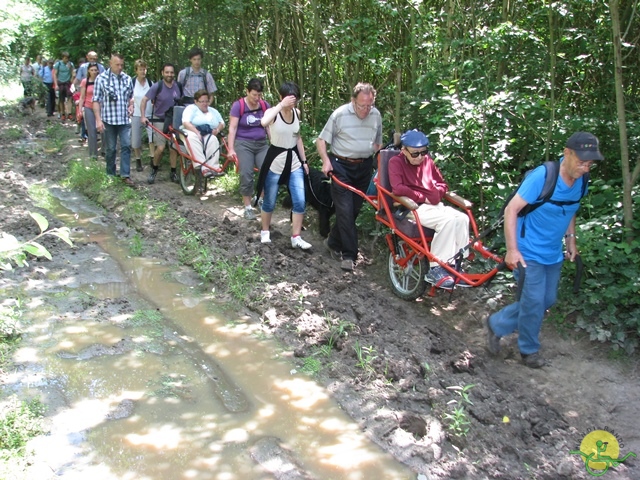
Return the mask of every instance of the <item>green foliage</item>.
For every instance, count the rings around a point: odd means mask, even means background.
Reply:
[[[615,350],[621,349],[630,354],[637,349],[640,336],[640,242],[636,238],[630,242],[625,240],[626,233],[622,227],[619,203],[610,199],[605,203],[600,203],[600,197],[619,197],[619,192],[600,182],[596,184],[596,189],[602,190],[589,198],[589,209],[593,218],[578,225],[578,246],[584,265],[584,278],[579,294],[574,294],[571,290],[571,282],[562,282],[561,299],[558,306],[559,315],[565,318],[575,319],[575,325],[589,333],[590,339],[602,342],[610,342]],[[565,265],[564,271],[565,277],[573,278],[575,274],[575,265]]]
[[[459,437],[463,437],[467,435],[470,429],[471,422],[470,422],[465,409],[462,405],[458,405],[457,407],[453,408],[451,412],[448,412],[443,415],[443,419],[446,426],[451,435]]]
[[[0,448],[2,451],[2,457],[7,458],[13,456],[21,456],[25,454],[25,447],[28,440],[44,432],[41,418],[45,412],[45,407],[40,400],[36,399],[25,401],[19,401],[14,395],[4,405],[0,414]]]
[[[22,303],[20,299],[6,299],[0,306],[0,339],[9,339],[18,336],[21,331],[19,324],[20,319],[23,313]]]
[[[306,357],[303,361],[303,366],[301,367],[301,371],[310,375],[317,375],[321,369],[321,365],[320,361],[315,358],[311,357]]]
[[[353,347],[357,358],[356,366],[362,369],[369,377],[375,375],[375,370],[373,366],[373,362],[378,358],[376,350],[373,346],[361,346],[357,339]]]
[[[27,260],[29,255],[37,257],[44,257],[51,260],[52,256],[44,246],[36,241],[46,235],[53,236],[61,239],[71,246],[70,231],[68,227],[63,227],[48,229],[48,220],[40,214],[36,212],[30,212],[30,216],[35,220],[38,225],[41,233],[27,241],[22,242],[12,235],[5,232],[0,232],[0,270],[12,270],[12,262],[19,267],[29,266]]]
[[[226,284],[229,291],[235,299],[241,301],[246,300],[247,296],[257,285],[262,279],[262,270],[261,266],[262,260],[260,257],[256,256],[248,259],[238,258],[234,261],[221,257],[215,265],[215,270],[221,280]]]
[[[137,233],[136,232],[132,238],[129,245],[129,250],[132,256],[139,256],[142,254],[143,246],[143,240],[141,236]]]

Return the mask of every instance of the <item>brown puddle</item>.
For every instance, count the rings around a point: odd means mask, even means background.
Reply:
[[[96,478],[157,479],[218,479],[222,480],[279,478],[352,479],[401,479],[416,478],[412,472],[372,443],[319,385],[309,377],[296,371],[290,359],[280,356],[277,343],[261,337],[257,326],[243,318],[223,318],[212,300],[200,294],[191,273],[178,267],[163,267],[158,260],[129,257],[98,219],[100,213],[86,209],[82,201],[70,199],[65,191],[64,206],[54,213],[70,226],[76,226],[89,236],[84,239],[97,242],[120,266],[123,276],[99,284],[100,277],[79,287],[80,293],[105,300],[139,295],[151,304],[148,311],[158,308],[158,322],[152,332],[145,326],[94,321],[90,318],[62,323],[50,328],[47,353],[48,370],[64,380],[64,391],[69,408],[56,421],[67,421],[80,451],[86,443],[92,452],[85,459],[86,472]]]

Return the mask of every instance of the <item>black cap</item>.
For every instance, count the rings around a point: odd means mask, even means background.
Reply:
[[[566,147],[574,151],[581,161],[604,160],[604,158],[599,150],[599,142],[596,136],[587,132],[576,132],[566,141]]]

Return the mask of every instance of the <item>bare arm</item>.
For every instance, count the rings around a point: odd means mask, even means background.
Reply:
[[[229,132],[227,139],[227,153],[232,156],[236,156],[235,147],[235,140],[237,132],[239,121],[239,117],[230,116]]]
[[[102,133],[104,130],[104,125],[101,116],[100,103],[95,101],[94,101],[92,105],[92,107],[94,114],[96,118],[96,127],[97,131]]]
[[[519,251],[517,241],[517,215],[528,203],[517,193],[509,202],[504,213],[504,230],[507,252],[505,257],[505,261],[508,267],[513,268],[517,267],[517,263],[521,263],[526,269],[526,262]]]
[[[52,73],[54,88],[56,90],[58,90],[58,86],[56,70],[55,65],[52,69]]]
[[[78,106],[79,104],[78,115],[78,119],[82,118],[83,114],[83,108],[85,100],[86,94],[86,84],[81,86],[81,91]]]
[[[322,160],[322,172],[327,176],[333,169],[331,162],[328,156],[327,149],[327,144],[324,139],[318,138],[316,141],[316,147],[319,154]]]
[[[566,249],[565,258],[569,259],[572,263],[575,259],[575,258],[579,253],[577,249],[575,232],[576,232],[575,226],[576,222],[576,216],[574,215],[570,222],[567,230],[565,233],[565,241]]]
[[[145,126],[148,121],[146,117],[146,108],[147,102],[150,100],[145,96],[144,96],[141,101],[140,105],[141,117],[141,124]]]
[[[297,141],[297,147],[299,155],[299,158],[307,175],[309,174],[309,167],[306,158],[306,153],[304,148],[304,144],[301,136],[298,136]],[[299,113],[298,111],[298,115],[299,117]]]

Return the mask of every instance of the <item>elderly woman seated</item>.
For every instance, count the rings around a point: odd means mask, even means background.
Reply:
[[[224,174],[220,169],[219,161],[220,151],[220,146],[216,135],[222,131],[225,125],[220,113],[215,109],[209,106],[209,98],[207,90],[201,89],[194,94],[195,103],[185,108],[182,117],[182,128],[186,135],[195,161],[194,168],[201,169],[203,176],[208,177],[220,176]]]

